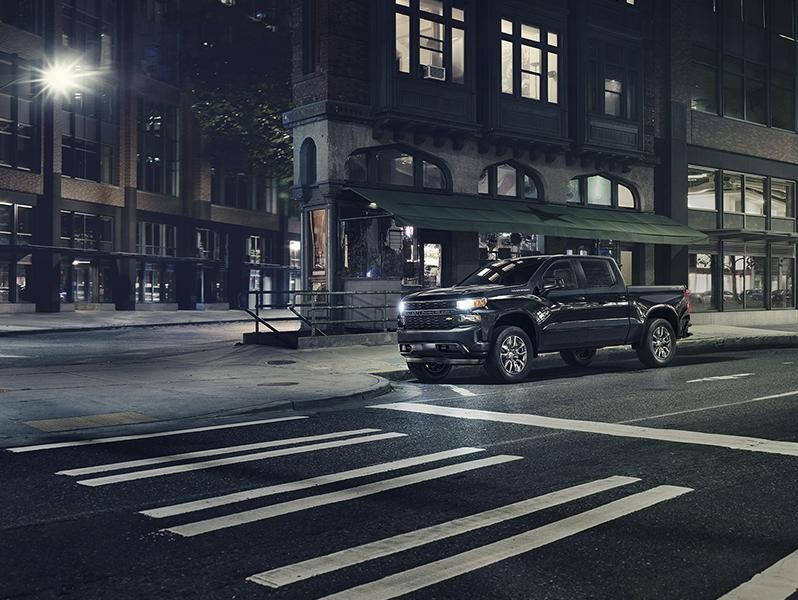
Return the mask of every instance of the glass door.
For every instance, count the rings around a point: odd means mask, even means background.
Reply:
[[[441,287],[442,257],[442,245],[434,243],[425,243],[423,248],[424,254],[423,258],[424,278],[424,287],[429,288]]]

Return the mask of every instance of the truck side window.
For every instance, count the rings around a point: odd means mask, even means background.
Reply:
[[[586,280],[587,286],[591,288],[606,288],[614,286],[616,282],[614,274],[608,261],[602,260],[582,260],[580,261]]]
[[[566,260],[556,262],[550,266],[543,277],[544,282],[548,280],[562,279],[565,283],[565,289],[578,289],[578,284],[576,276],[570,261]]]

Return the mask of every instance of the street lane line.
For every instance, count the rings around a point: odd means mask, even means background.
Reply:
[[[309,418],[305,416],[291,416],[286,417],[218,425],[160,432],[144,434],[120,436],[113,437],[50,443],[44,444],[6,448],[7,452],[20,453],[54,449],[120,442],[195,433],[218,430],[283,422]]]
[[[118,483],[200,470],[291,455],[358,444],[391,439],[408,436],[407,434],[390,432],[381,434],[350,438],[340,440],[287,448],[251,454],[240,455],[205,461],[170,466],[106,476],[78,481],[79,484],[92,487]]]
[[[153,465],[179,461],[196,458],[200,458],[262,449],[272,447],[277,447],[353,436],[379,432],[379,429],[368,428],[364,429],[336,432],[310,436],[281,439],[242,445],[217,448],[206,450],[175,454],[136,460],[104,464],[87,467],[63,470],[56,473],[58,475],[77,476]]]
[[[638,478],[616,476],[556,491],[533,498],[391,537],[253,575],[247,580],[268,587],[276,588],[380,558],[510,520],[625,485],[640,482]]]
[[[712,376],[698,379],[690,380],[686,381],[686,383],[695,383],[708,382],[730,380],[734,380],[741,379],[747,377],[753,376],[755,373],[740,373],[736,374],[717,376]]]
[[[262,497],[296,491],[337,482],[388,472],[428,463],[485,451],[484,449],[465,447],[456,449],[399,460],[342,472],[329,474],[307,479],[253,489],[179,504],[140,511],[141,514],[155,518],[163,518],[217,507]]]
[[[689,488],[670,486],[660,486],[650,490],[642,492],[505,539],[411,569],[325,597],[324,600],[386,600],[407,594],[531,551],[660,503],[693,491]]]
[[[477,395],[475,393],[467,389],[450,384],[445,384],[445,387],[447,387],[456,393],[462,396],[467,397],[472,397]]]
[[[786,600],[798,591],[798,551],[796,551],[755,576],[750,580],[724,595],[718,600]]]
[[[186,524],[162,530],[178,534],[185,537],[190,537],[218,530],[272,518],[278,516],[363,497],[411,485],[481,468],[523,459],[519,456],[498,455],[492,457],[446,466],[342,490],[280,503],[238,513]]]
[[[543,428],[630,438],[636,438],[698,445],[722,447],[731,449],[791,456],[798,456],[798,443],[777,441],[748,437],[719,434],[713,434],[683,430],[661,429],[628,425],[623,424],[566,419],[519,413],[507,413],[415,403],[395,403],[371,406],[370,408],[410,412],[472,420],[478,420],[525,425]]]

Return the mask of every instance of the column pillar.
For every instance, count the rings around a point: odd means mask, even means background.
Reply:
[[[136,293],[135,286],[137,266],[135,258],[119,258],[116,262],[117,268],[114,294],[116,310],[125,311],[136,310]],[[119,251],[132,254],[136,253],[137,209],[137,189],[132,187],[124,187],[124,205],[121,212],[121,221]]]

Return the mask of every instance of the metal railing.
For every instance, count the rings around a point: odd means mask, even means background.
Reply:
[[[391,331],[396,330],[398,304],[402,295],[400,291],[342,291],[334,292],[318,290],[301,290],[286,292],[252,291],[242,295],[248,300],[242,303],[244,310],[255,320],[255,332],[259,333],[262,327],[277,335],[288,333],[277,328],[278,324],[286,322],[300,323],[300,330],[303,325],[309,330],[309,336],[325,336],[333,333]],[[272,315],[267,311],[286,310],[293,314],[282,316]],[[254,296],[254,302],[248,302]]]

